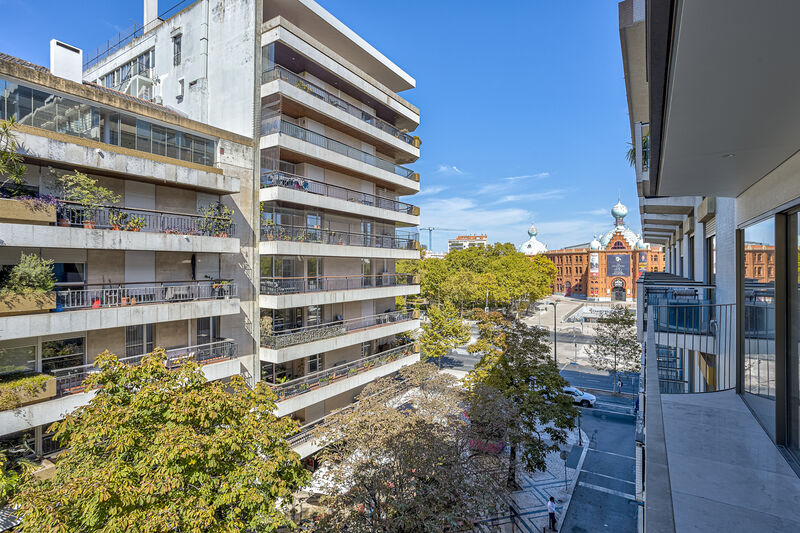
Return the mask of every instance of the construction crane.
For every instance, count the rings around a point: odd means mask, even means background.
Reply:
[[[468,230],[462,229],[444,228],[438,227],[426,227],[420,229],[429,232],[429,245],[428,250],[432,253],[432,234],[434,231],[457,232],[462,232]]]

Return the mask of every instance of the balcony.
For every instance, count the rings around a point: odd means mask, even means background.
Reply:
[[[281,119],[280,124],[280,133],[288,135],[295,138],[315,145],[385,171],[400,177],[414,181],[418,181],[418,175],[414,171],[348,145]],[[262,135],[268,135],[274,132],[262,127]]]
[[[48,424],[60,419],[73,410],[88,403],[94,395],[94,391],[86,391],[84,382],[87,377],[100,369],[91,364],[52,371],[55,384],[54,394],[39,402],[25,405],[16,409],[0,412],[0,426],[8,433],[25,430],[44,424]],[[227,378],[240,373],[240,364],[237,359],[238,355],[238,345],[229,338],[205,344],[167,350],[167,358],[165,362],[168,368],[175,369],[185,362],[191,360],[200,364],[207,379],[211,380]],[[144,354],[120,359],[120,361],[130,364],[138,363],[144,356]]]
[[[278,200],[313,207],[373,218],[380,218],[394,220],[411,225],[418,225],[420,212],[418,207],[407,203],[309,179],[305,177],[281,171],[262,170],[261,181],[262,194],[260,198],[262,202]]]
[[[278,384],[269,384],[278,397],[277,416],[284,416],[298,410],[366,384],[378,378],[392,373],[419,360],[419,355],[414,344],[408,344],[321,371],[308,374],[302,377]]]
[[[418,233],[406,232],[397,232],[393,235],[377,235],[327,229],[315,227],[278,224],[267,221],[261,228],[260,254],[265,255],[310,255],[342,257],[413,259],[419,257]]]
[[[382,131],[414,147],[419,148],[419,140],[401,130],[388,122],[374,116],[336,96],[283,67],[277,65],[273,68],[262,73],[262,83],[268,83],[275,80],[282,80],[353,116]]]
[[[362,276],[273,277],[261,277],[260,298],[261,308],[279,309],[338,303],[412,295],[419,293],[419,277],[406,274],[387,274]]]
[[[56,312],[11,316],[0,319],[0,341],[35,336],[45,331],[49,334],[56,334],[151,323],[235,314],[240,312],[237,286],[227,281],[190,281],[186,282],[153,282],[110,284],[90,284],[56,291]]]

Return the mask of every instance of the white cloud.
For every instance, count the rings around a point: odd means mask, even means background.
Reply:
[[[593,216],[606,216],[606,215],[610,216],[610,209],[604,208],[600,208],[596,209],[578,212],[581,214]]]
[[[447,186],[441,186],[435,185],[433,186],[422,187],[420,192],[416,194],[412,197],[412,204],[413,202],[413,198],[417,198],[424,195],[428,196],[437,194],[447,189]]]
[[[550,176],[550,172],[540,172],[540,173],[511,176],[489,179],[492,183],[482,186],[478,191],[478,195],[494,193],[499,193],[513,189],[517,186],[516,182],[523,180],[532,179],[536,180],[546,178]]]
[[[450,174],[461,175],[465,173],[455,165],[446,165],[440,164],[437,168],[436,172],[444,174]]]
[[[561,189],[555,189],[553,190],[545,191],[537,193],[530,193],[504,196],[493,202],[494,204],[507,203],[521,201],[536,201],[550,199],[562,199],[567,190]]]
[[[540,173],[524,175],[506,177],[501,179],[514,182],[525,179],[535,178],[540,179],[545,178],[550,176],[550,172],[540,172]]]

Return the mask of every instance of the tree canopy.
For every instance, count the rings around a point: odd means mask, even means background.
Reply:
[[[444,259],[425,258],[420,260],[404,260],[397,263],[397,272],[419,274],[421,283],[421,295],[430,302],[450,302],[461,309],[476,307],[483,308],[486,302],[488,288],[488,303],[491,308],[510,307],[523,310],[528,304],[549,294],[556,275],[556,268],[552,261],[541,255],[530,257],[517,251],[511,243],[489,245],[487,248],[475,247],[449,252]]]
[[[470,338],[469,328],[462,319],[455,308],[449,301],[441,306],[429,306],[427,314],[427,321],[422,324],[422,333],[420,337],[422,356],[425,361],[436,360],[441,367],[441,360],[450,350],[467,343]]]
[[[198,365],[190,361],[173,370],[165,367],[165,352],[159,348],[136,365],[125,365],[107,351],[99,355],[96,364],[100,370],[86,380],[87,389],[96,389],[95,398],[52,426],[57,440],[69,448],[59,457],[53,479],[26,481],[13,501],[22,520],[21,532],[209,532],[272,531],[289,523],[279,505],[310,478],[284,438],[297,430],[295,421],[274,417],[275,397],[266,385],[260,383],[252,390],[239,375],[225,383],[207,381]]]
[[[623,306],[616,305],[609,314],[600,318],[594,328],[595,336],[588,352],[590,362],[594,368],[611,372],[616,386],[618,372],[638,372],[640,368],[640,362],[641,346],[637,337],[634,314]]]

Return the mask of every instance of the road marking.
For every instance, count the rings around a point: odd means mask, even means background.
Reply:
[[[577,484],[579,485],[593,490],[621,497],[629,500],[636,501],[636,497],[632,494],[625,493],[604,487],[587,483],[582,481]]]
[[[630,484],[635,485],[635,482],[629,481],[616,477],[606,475],[595,472],[588,470],[584,469],[580,471],[588,474],[594,475],[613,480],[615,480]]]
[[[590,447],[589,451],[606,454],[610,455],[624,458],[632,460],[635,460],[635,457],[606,451],[598,450]]]

